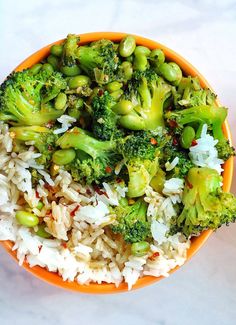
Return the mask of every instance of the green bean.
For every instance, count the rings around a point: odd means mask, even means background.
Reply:
[[[176,81],[178,77],[176,70],[173,66],[168,63],[164,63],[162,64],[158,67],[161,75],[167,80],[167,81],[172,82]]]
[[[37,206],[35,207],[39,210],[43,210],[42,209],[44,206],[43,202],[41,201],[39,201]]]
[[[182,71],[178,65],[174,62],[170,62],[169,65],[170,66],[176,71],[177,77],[175,81],[172,83],[176,86],[178,86],[178,85],[180,82],[182,78]]]
[[[122,69],[124,76],[124,77],[126,80],[130,80],[132,76],[133,72],[133,68],[131,63],[126,61],[125,61],[121,64],[120,68]]]
[[[153,50],[152,50],[150,55],[149,58],[152,64],[156,67],[157,67],[165,62],[165,56],[164,52],[160,49],[155,49]]]
[[[64,149],[58,150],[53,153],[52,159],[53,163],[57,164],[58,165],[65,165],[71,162],[75,159],[76,155],[76,153],[74,149],[70,148],[71,149]]]
[[[39,218],[34,214],[26,211],[17,211],[16,214],[16,218],[19,223],[24,226],[28,227],[32,227],[36,226],[39,222]]]
[[[133,105],[131,101],[123,99],[122,100],[117,103],[117,104],[112,107],[112,110],[116,113],[121,115],[125,115],[129,114],[132,110],[133,109]]]
[[[107,91],[111,93],[112,92],[118,90],[123,87],[122,83],[115,81],[111,82],[106,85],[106,89],[109,90]]]
[[[180,143],[182,147],[182,148],[186,149],[190,148],[193,140],[194,140],[195,136],[195,130],[190,126],[185,126],[180,137]]]
[[[145,124],[143,119],[136,114],[131,114],[125,115],[120,117],[119,120],[120,125],[124,127],[125,128],[132,130],[141,130],[145,129]]]
[[[143,256],[148,253],[150,246],[150,244],[149,243],[145,241],[140,241],[142,242],[133,243],[131,246],[131,254],[135,256]]]
[[[65,108],[67,101],[67,96],[66,94],[61,92],[61,93],[58,94],[55,100],[55,105],[54,103],[55,109],[59,110],[63,110]]]
[[[63,46],[61,45],[53,45],[50,49],[50,53],[55,56],[60,57],[62,54],[63,50]]]
[[[150,55],[151,51],[150,49],[144,46],[136,46],[134,53],[135,56],[139,54],[143,55],[148,56]]]
[[[125,37],[121,40],[119,47],[119,54],[123,57],[127,57],[131,55],[134,51],[136,46],[136,42],[134,37],[129,35]]]
[[[118,101],[123,94],[123,90],[122,89],[118,89],[120,90],[117,90],[111,93],[110,94],[116,102],[117,101]]]
[[[55,71],[54,70],[53,66],[49,63],[44,63],[42,67],[42,70],[50,74],[51,74]]]
[[[145,71],[147,69],[148,65],[148,61],[146,56],[142,54],[137,54],[134,59],[134,66],[133,64],[134,70]]]
[[[59,63],[59,61],[57,57],[51,54],[51,56],[50,54],[47,58],[47,62],[51,64],[52,65],[54,69],[58,69]]]
[[[91,84],[91,81],[89,77],[85,75],[80,75],[73,77],[69,79],[68,85],[70,89],[75,89],[79,87],[88,86]]]
[[[48,233],[45,229],[46,225],[45,224],[42,224],[38,225],[38,231],[37,229],[36,235],[43,238],[47,238],[45,239],[52,237],[50,233]]]
[[[62,66],[60,69],[61,72],[67,76],[71,76],[70,77],[78,75],[81,73],[81,70],[78,65],[74,65],[72,66]]]
[[[41,69],[42,68],[42,64],[39,63],[34,65],[30,68],[31,73],[34,75],[36,75]]]

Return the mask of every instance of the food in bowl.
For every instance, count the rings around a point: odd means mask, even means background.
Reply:
[[[26,260],[30,267],[37,265],[59,274],[66,281],[76,281],[81,284],[98,283],[114,283],[117,287],[125,280],[130,290],[140,277],[151,275],[156,277],[169,275],[169,271],[185,262],[191,238],[198,235],[205,229],[216,229],[223,224],[235,221],[236,201],[234,195],[221,191],[223,164],[235,152],[221,130],[227,114],[227,108],[215,106],[216,97],[210,89],[203,89],[196,77],[186,76],[175,62],[167,62],[162,49],[152,49],[137,45],[133,36],[126,36],[118,43],[103,39],[81,46],[77,35],[69,35],[63,43],[51,46],[51,54],[42,61],[23,71],[12,73],[2,85],[0,92],[1,147],[0,202],[0,241],[12,240],[20,265]]]

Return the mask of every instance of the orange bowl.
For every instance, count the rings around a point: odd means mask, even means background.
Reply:
[[[38,266],[30,268],[28,264],[24,261],[23,267],[37,277],[51,284],[62,288],[85,293],[98,294],[117,293],[127,291],[127,285],[123,282],[117,289],[114,284],[96,284],[92,283],[88,285],[81,285],[76,282],[64,282],[58,274],[50,272],[45,269]],[[177,53],[165,46],[157,42],[139,36],[133,35],[135,37],[137,44],[145,46],[151,49],[160,48],[164,51],[167,60],[176,62],[182,69],[186,75],[198,76],[202,87],[206,87],[211,88],[207,81],[205,79],[193,66]],[[104,38],[108,39],[115,42],[119,42],[126,34],[125,33],[107,32],[97,32],[93,33],[80,34],[80,44],[84,44]],[[64,40],[60,40],[46,46],[30,56],[14,69],[18,71],[28,68],[42,60],[49,54],[50,48],[53,44],[60,44]],[[187,254],[187,260],[189,260],[203,245],[212,233],[213,232],[210,230],[205,231],[197,237],[192,239],[190,247]],[[231,185],[233,173],[233,159],[232,157],[224,164],[223,181],[223,191],[229,191]],[[144,276],[138,280],[132,289],[137,289],[151,284],[155,282],[160,281],[163,277]],[[9,241],[5,241],[1,243],[8,253],[16,260],[16,251],[12,252],[13,243]],[[229,127],[226,121],[223,126],[223,130],[225,135],[231,143],[231,136]],[[172,273],[176,271],[179,267],[177,267],[169,272]],[[220,106],[219,101],[217,101],[217,105]]]

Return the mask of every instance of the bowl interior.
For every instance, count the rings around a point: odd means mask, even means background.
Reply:
[[[43,268],[37,266],[32,268],[30,268],[28,264],[24,262],[23,267],[37,277],[49,283],[60,287],[66,289],[87,293],[97,294],[112,293],[127,291],[127,285],[123,282],[117,289],[114,284],[97,284],[81,285],[76,282],[64,282],[58,274],[50,272]],[[137,44],[149,47],[150,49],[161,48],[164,52],[167,60],[176,62],[182,69],[185,75],[198,76],[202,87],[212,88],[210,86],[203,76],[188,62],[181,56],[165,46],[157,42],[139,36],[133,35],[136,39]],[[126,34],[125,33],[105,32],[98,32],[94,33],[80,34],[80,44],[84,44],[104,38],[109,39],[115,42],[119,42]],[[48,55],[51,45],[60,43],[64,40],[59,40],[41,49],[22,62],[15,70],[18,71],[28,68],[40,61]],[[196,237],[191,240],[191,246],[188,251],[187,256],[187,261],[200,249],[212,232],[209,230],[203,232],[200,236]],[[233,159],[232,157],[224,164],[223,181],[223,187],[224,191],[229,191],[231,184],[233,172]],[[132,289],[137,289],[161,280],[163,277],[146,276],[139,279]],[[5,241],[1,243],[10,255],[16,260],[16,251],[12,252],[13,243],[9,241]],[[228,124],[226,121],[223,127],[224,135],[231,141],[231,136]],[[173,273],[179,268],[177,267],[169,272]],[[220,105],[217,100],[217,105]]]

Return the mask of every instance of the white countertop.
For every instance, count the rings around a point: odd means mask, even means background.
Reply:
[[[197,67],[210,83],[224,105],[230,108],[229,119],[235,144],[236,142],[236,60],[236,45],[235,41],[236,29],[236,1],[230,0],[181,0],[177,1],[145,0],[97,0],[50,0],[24,0],[18,1],[8,0],[0,2],[1,69],[0,76],[1,81],[21,61],[36,50],[53,41],[64,37],[69,33],[80,33],[92,31],[121,31],[139,34],[158,41],[177,51]],[[236,224],[221,229],[211,237],[198,254],[180,270],[169,278],[149,287],[125,294],[102,296],[92,296],[62,291],[38,280],[19,267],[0,246],[0,324],[35,325],[111,324],[146,325],[182,325],[207,324],[221,325],[236,324]],[[231,188],[236,194],[236,180]]]

